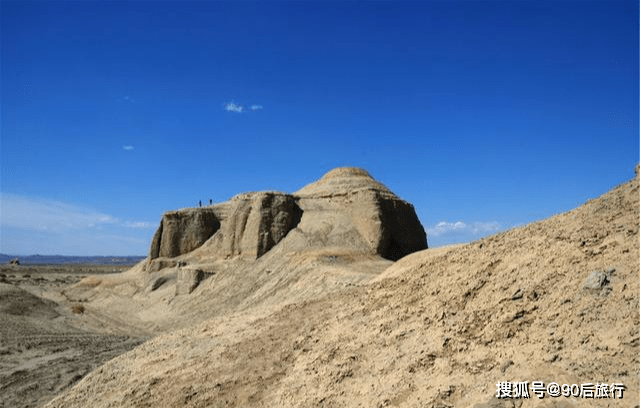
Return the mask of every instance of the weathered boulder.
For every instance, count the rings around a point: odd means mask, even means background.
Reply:
[[[9,262],[10,265],[14,265],[18,266],[20,265],[20,261],[19,258],[13,258],[15,259],[11,259]]]
[[[613,272],[615,272],[615,268],[611,268],[606,271],[593,271],[589,273],[589,274],[582,284],[582,288],[593,294],[597,294],[606,295],[612,290],[611,284],[612,276]]]
[[[157,278],[153,281],[149,290],[150,291],[154,291],[156,290],[169,281],[169,278],[164,276]]]
[[[211,274],[198,269],[184,268],[186,269],[178,269],[176,285],[176,295],[187,295],[192,293],[198,286],[202,280],[203,280]]]

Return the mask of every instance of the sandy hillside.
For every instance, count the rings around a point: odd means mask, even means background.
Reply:
[[[638,177],[570,212],[465,245],[421,251],[399,260],[370,282],[347,287],[310,300],[296,300],[279,308],[245,307],[191,327],[157,337],[95,370],[74,387],[51,402],[47,407],[224,407],[266,406],[378,407],[387,406],[426,407],[596,406],[638,407],[640,323],[638,298],[639,290],[639,194]],[[496,383],[500,381],[542,381],[546,384],[620,383],[625,385],[624,399],[538,398],[529,387],[530,400],[496,400]]]
[[[241,312],[262,315],[270,314],[285,305],[312,300],[330,293],[369,282],[403,255],[427,248],[426,234],[412,206],[395,195],[363,170],[354,168],[337,168],[294,193],[262,192],[239,194],[227,202],[201,208],[189,208],[165,213],[151,245],[149,258],[125,273],[107,276],[91,276],[65,291],[70,301],[82,301],[86,311],[76,323],[79,328],[110,334],[154,335],[190,326],[211,318]]]

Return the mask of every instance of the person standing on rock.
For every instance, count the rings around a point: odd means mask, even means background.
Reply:
[[[210,205],[212,205],[212,199],[208,200],[210,201]]]
[[[199,203],[199,207],[202,207],[202,203],[200,199]]]

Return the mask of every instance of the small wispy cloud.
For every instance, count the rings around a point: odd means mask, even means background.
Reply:
[[[241,105],[234,102],[229,102],[225,104],[225,110],[229,112],[233,112],[240,113],[244,111],[245,110],[244,106]]]
[[[14,194],[0,193],[0,253],[29,254],[96,255],[137,254],[145,254],[153,226],[150,222],[134,221],[124,221],[116,217],[94,209],[48,199],[26,197]]]
[[[446,222],[441,222],[437,224],[433,227],[428,227],[427,230],[428,234],[434,236],[438,236],[453,231],[458,231],[462,230],[466,227],[465,223],[459,221],[454,223]]]
[[[136,102],[135,101],[134,99],[128,96],[124,96],[123,99],[123,100],[128,101],[132,103]]]
[[[123,150],[130,151],[134,150],[134,146],[130,145],[124,145],[122,146]]]
[[[443,221],[432,227],[428,227],[427,230],[428,235],[436,237],[449,234],[466,234],[474,236],[497,232],[501,225],[497,222],[480,222],[466,223],[461,221],[453,222],[454,223]]]
[[[145,229],[155,227],[155,225],[151,223],[147,222],[125,222],[124,225],[125,227],[130,228],[141,229]]]
[[[244,105],[231,101],[233,102],[228,102],[224,104],[224,109],[229,112],[233,112],[240,113],[245,111],[245,109]],[[258,104],[252,104],[249,109],[252,111],[258,111],[263,109],[263,106]]]
[[[0,199],[2,206],[2,214],[0,218],[0,225],[4,228],[20,228],[32,230],[51,231],[70,229],[90,228],[105,224],[114,224],[119,221],[110,215],[52,200],[33,199],[9,194],[1,194]]]

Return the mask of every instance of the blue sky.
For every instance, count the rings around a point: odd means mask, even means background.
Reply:
[[[0,252],[12,254],[113,255],[144,255],[163,212],[213,200],[220,203],[240,192],[273,189],[292,193],[337,166],[361,166],[402,198],[414,204],[432,246],[467,241],[567,211],[631,178],[638,158],[638,3],[629,1],[502,1],[426,2],[201,1],[1,1],[1,35]]]

